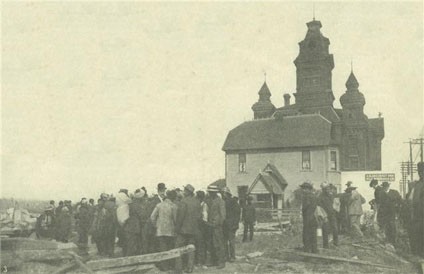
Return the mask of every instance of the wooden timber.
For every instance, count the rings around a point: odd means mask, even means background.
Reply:
[[[95,270],[118,267],[135,265],[139,264],[143,264],[156,263],[162,261],[179,257],[184,254],[196,251],[194,245],[188,245],[183,247],[182,247],[163,252],[142,255],[125,257],[109,259],[104,259],[89,261],[86,264],[90,269]]]
[[[2,251],[7,250],[12,250],[10,251],[19,250],[47,250],[47,249],[51,250],[58,249],[58,243],[54,241],[36,240],[37,239],[23,238],[18,237],[14,238],[0,238],[1,244],[1,249]]]
[[[130,266],[114,268],[107,269],[103,269],[95,272],[95,273],[110,274],[115,274],[134,273],[143,273],[155,268],[155,265],[153,264],[144,264],[140,265]]]
[[[394,267],[387,265],[378,264],[372,263],[366,261],[350,259],[343,258],[330,256],[322,255],[318,254],[301,252],[297,251],[289,250],[280,250],[280,251],[291,254],[309,258],[313,258],[323,260],[338,262],[347,262],[347,263],[363,265],[376,267],[390,269],[395,269]]]
[[[90,268],[86,266],[79,256],[73,252],[69,252],[69,253],[73,258],[75,261],[79,266],[81,268],[87,273],[91,274],[95,274],[94,273]]]

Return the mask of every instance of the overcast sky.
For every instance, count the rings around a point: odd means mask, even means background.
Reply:
[[[298,44],[306,34],[306,23],[312,19],[312,3],[143,3],[139,2],[127,3],[98,2],[84,3],[44,3],[2,2],[2,196],[44,199],[76,199],[82,196],[97,197],[100,192],[115,192],[120,188],[134,189],[145,185],[151,193],[158,182],[180,187],[188,182],[200,188],[224,176],[224,153],[221,149],[228,131],[240,123],[253,117],[251,107],[258,97],[257,92],[263,83],[265,70],[273,102],[277,107],[283,104],[283,93],[295,93],[295,68],[293,61],[298,53]],[[316,19],[322,21],[322,33],[330,39],[330,52],[334,54],[333,90],[336,97],[335,106],[340,108],[339,99],[346,89],[345,84],[353,63],[353,69],[366,100],[365,112],[371,119],[383,112],[386,136],[383,141],[383,168],[388,171],[399,172],[399,162],[408,158],[408,147],[404,142],[420,133],[423,126],[423,13],[421,2],[387,3],[317,3],[315,7]]]

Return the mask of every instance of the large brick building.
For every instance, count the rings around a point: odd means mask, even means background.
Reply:
[[[285,196],[290,198],[290,194],[303,180],[309,180],[318,185],[323,181],[328,181],[340,186],[341,171],[381,170],[381,142],[384,137],[384,122],[382,117],[370,119],[364,114],[365,97],[358,89],[359,84],[353,72],[347,77],[346,92],[340,97],[341,109],[334,108],[333,103],[335,99],[332,88],[332,71],[334,67],[333,55],[329,53],[329,39],[323,36],[320,30],[322,26],[320,22],[315,20],[309,22],[305,39],[299,43],[299,54],[294,61],[297,77],[295,103],[290,102],[291,94],[284,94],[284,106],[276,108],[271,101],[271,93],[265,81],[259,91],[259,99],[252,107],[254,119],[241,124],[229,132],[223,147],[226,154],[226,185],[236,193],[244,192],[255,182],[265,173],[267,164],[271,163],[279,172],[287,184]],[[264,181],[265,189],[270,189],[270,183]]]

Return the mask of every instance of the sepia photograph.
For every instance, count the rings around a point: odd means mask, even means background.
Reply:
[[[176,273],[411,273],[424,274],[424,13],[422,1],[134,1],[1,1],[1,112],[0,273]]]

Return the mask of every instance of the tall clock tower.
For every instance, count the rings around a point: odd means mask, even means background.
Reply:
[[[307,23],[308,30],[305,39],[299,43],[299,54],[294,62],[297,70],[297,86],[295,95],[296,103],[301,111],[310,108],[331,107],[333,106],[334,96],[332,90],[332,70],[334,66],[333,54],[329,54],[329,39],[323,36],[320,30],[322,26],[320,21],[313,20],[313,21]]]

